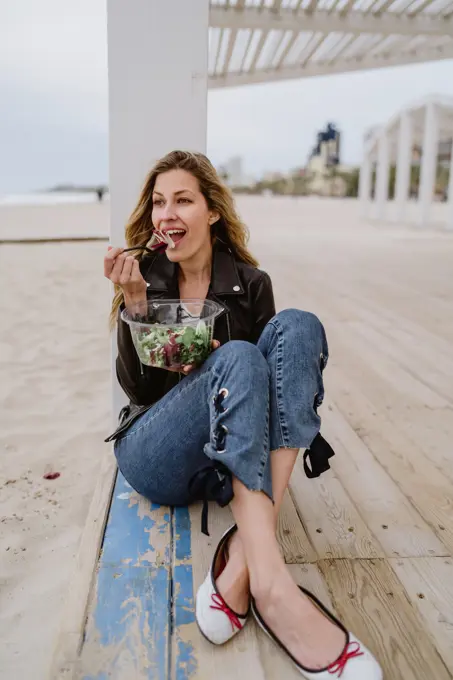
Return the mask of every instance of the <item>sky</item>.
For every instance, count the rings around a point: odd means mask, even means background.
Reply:
[[[101,0],[5,0],[0,3],[0,194],[25,192],[65,183],[89,184],[108,182],[108,107],[106,2]],[[210,91],[208,99],[208,155],[215,164],[221,164],[233,155],[242,155],[247,175],[259,176],[270,170],[283,171],[305,164],[319,130],[328,122],[334,122],[342,133],[342,162],[353,165],[360,162],[363,134],[369,127],[383,122],[405,105],[429,94],[453,95],[453,60],[441,62],[230,89]]]

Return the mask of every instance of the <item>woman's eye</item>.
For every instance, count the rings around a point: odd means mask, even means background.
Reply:
[[[186,198],[181,198],[177,200],[179,201],[178,202],[186,203],[190,203],[191,202],[190,199]]]
[[[156,199],[153,201],[153,205],[162,205],[163,201],[159,199]]]

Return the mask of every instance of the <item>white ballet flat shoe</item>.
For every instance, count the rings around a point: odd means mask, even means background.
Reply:
[[[299,586],[302,592],[311,599],[324,614],[344,632],[346,638],[346,642],[342,652],[336,660],[324,669],[310,669],[303,666],[295,659],[264,621],[257,609],[253,598],[251,604],[252,612],[258,624],[267,635],[285,652],[304,678],[308,680],[332,680],[337,677],[346,680],[383,680],[382,669],[370,651],[335,618],[312,593]]]
[[[220,594],[216,586],[216,580],[226,565],[227,559],[225,554],[228,542],[237,529],[235,524],[222,537],[216,549],[212,563],[206,578],[198,591],[196,599],[196,620],[201,632],[206,639],[212,643],[218,645],[224,644],[242,630],[248,618],[250,609],[244,614],[239,614],[231,609],[226,603]]]

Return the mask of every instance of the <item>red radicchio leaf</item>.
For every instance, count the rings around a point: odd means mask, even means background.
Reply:
[[[170,338],[170,341],[164,345],[163,349],[164,349],[166,364],[168,367],[174,363],[176,363],[179,358],[180,353],[180,349],[179,345],[175,342],[172,343]]]

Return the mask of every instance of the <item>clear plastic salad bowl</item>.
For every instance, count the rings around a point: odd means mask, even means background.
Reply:
[[[129,326],[133,342],[139,358],[144,365],[161,368],[180,368],[188,364],[201,365],[211,353],[213,334],[214,320],[223,311],[223,307],[213,301],[197,299],[186,299],[184,300],[148,300],[145,311],[142,307],[139,314],[126,309],[122,311],[121,317]]]

